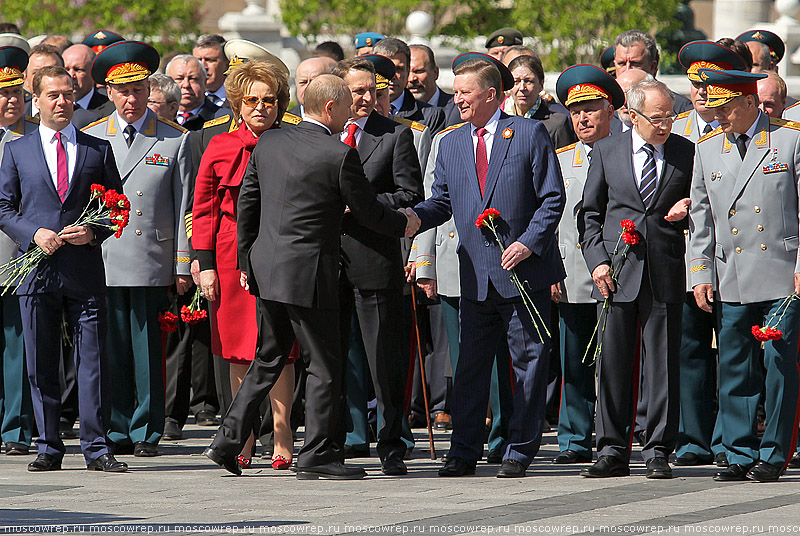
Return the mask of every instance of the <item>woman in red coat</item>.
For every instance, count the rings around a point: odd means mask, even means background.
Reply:
[[[264,131],[277,127],[289,101],[288,70],[276,57],[275,62],[251,61],[235,68],[228,76],[225,83],[226,93],[234,116],[239,122],[238,129],[214,136],[203,155],[195,185],[192,244],[200,264],[200,288],[211,304],[212,350],[230,363],[231,387],[234,396],[255,355],[257,332],[255,297],[240,285],[240,272],[237,268],[237,244],[236,205],[241,184],[252,151]],[[294,384],[294,364],[287,364],[270,394],[274,424],[274,443],[273,468],[287,469],[290,465],[293,451],[293,443],[289,420]],[[238,458],[241,467],[249,467],[256,437],[252,433]]]

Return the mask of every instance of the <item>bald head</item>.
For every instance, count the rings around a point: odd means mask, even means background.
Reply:
[[[304,97],[305,91],[311,81],[323,74],[330,74],[337,63],[331,57],[321,56],[307,59],[301,62],[296,69],[295,78],[297,99],[300,104],[304,106]]]
[[[626,94],[630,88],[642,81],[646,80],[653,79],[652,75],[642,70],[635,68],[631,68],[618,75],[616,79],[617,82]],[[621,121],[630,127],[632,124],[628,114],[627,101],[626,104],[618,109],[618,115]]]
[[[75,101],[79,100],[89,93],[94,84],[91,74],[91,66],[96,55],[91,48],[83,44],[76,44],[67,48],[62,55],[64,61],[64,65],[73,80],[74,96]]]

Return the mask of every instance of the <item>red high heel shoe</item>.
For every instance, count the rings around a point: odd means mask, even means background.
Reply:
[[[237,459],[239,467],[243,469],[248,469],[250,468],[252,463],[252,459],[250,458],[246,458],[242,455],[238,455]]]
[[[273,469],[280,470],[285,470],[289,468],[291,464],[291,460],[286,458],[279,454],[275,454],[272,458],[272,465]]]

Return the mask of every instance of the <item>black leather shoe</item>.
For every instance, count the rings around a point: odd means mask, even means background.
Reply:
[[[444,477],[458,477],[466,475],[475,475],[475,463],[471,464],[459,457],[448,456],[447,460],[443,466],[438,470],[438,475]]]
[[[389,455],[381,462],[381,466],[383,474],[391,476],[397,476],[406,475],[408,471],[406,465],[399,455]]]
[[[679,466],[695,466],[710,465],[713,463],[713,459],[708,456],[701,456],[691,452],[688,452],[676,458],[674,465]]]
[[[721,451],[720,453],[716,454],[714,458],[714,462],[717,467],[723,468],[727,468],[729,465],[726,453]]]
[[[362,458],[366,458],[370,457],[370,452],[369,447],[354,447],[349,445],[345,445],[343,449],[343,454],[345,459]]]
[[[229,472],[237,476],[241,475],[241,469],[238,464],[236,456],[226,456],[214,447],[209,447],[202,453],[209,459]]]
[[[498,478],[521,478],[526,476],[526,468],[521,462],[511,459],[503,460],[502,464],[496,476]]]
[[[215,413],[209,410],[200,410],[195,416],[195,423],[199,426],[219,426],[220,422]]]
[[[28,455],[30,450],[28,445],[22,443],[14,442],[7,442],[5,445],[5,454],[13,456],[18,455]]]
[[[588,468],[581,470],[580,475],[584,477],[597,478],[628,476],[630,475],[630,471],[628,463],[620,458],[608,455],[604,455],[599,457],[593,465]]]
[[[503,460],[503,457],[505,449],[504,447],[500,448],[496,448],[489,451],[486,458],[486,463],[491,464],[501,464]]]
[[[716,473],[713,478],[716,481],[724,482],[735,481],[745,481],[747,473],[753,466],[753,464],[746,465],[732,464],[726,468]]]
[[[789,468],[800,468],[800,451],[798,451],[791,459],[788,465]]]
[[[746,473],[746,477],[747,479],[758,482],[776,482],[785,471],[783,467],[776,466],[767,462],[760,461]]]
[[[158,450],[157,445],[145,442],[136,442],[134,446],[134,456],[139,457],[153,457],[158,456]]]
[[[27,465],[27,470],[31,472],[49,471],[60,470],[61,468],[61,460],[49,454],[44,453],[38,455],[36,459]]]
[[[573,450],[566,450],[559,453],[559,455],[552,460],[553,464],[567,464],[588,463],[592,463],[592,457],[590,453],[579,453]]]
[[[162,435],[162,439],[171,441],[183,439],[182,431],[177,422],[169,420],[166,420],[164,427],[164,431]]]
[[[367,473],[361,468],[348,466],[338,461],[334,461],[327,464],[305,467],[298,466],[296,476],[297,480],[315,480],[320,478],[324,478],[336,480],[352,480],[364,478]]]
[[[638,442],[640,447],[644,447],[644,446],[646,442],[645,431],[641,430],[634,433],[634,436],[637,441]]]
[[[666,457],[654,457],[646,461],[646,478],[653,479],[671,479],[673,475],[671,467],[670,467]]]
[[[59,427],[59,432],[61,439],[78,439],[79,435],[78,431],[74,429],[73,424],[66,422],[60,422]]]
[[[87,466],[87,470],[93,471],[114,472],[118,473],[127,471],[128,467],[126,463],[117,461],[112,454],[104,454],[90,462]]]

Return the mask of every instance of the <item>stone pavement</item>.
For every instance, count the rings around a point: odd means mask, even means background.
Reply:
[[[406,477],[381,476],[378,458],[352,460],[367,470],[369,476],[363,481],[297,481],[291,472],[274,470],[259,461],[241,477],[233,477],[201,455],[216,429],[186,426],[183,441],[162,442],[158,458],[118,457],[131,466],[127,474],[107,474],[87,471],[76,440],[71,441],[61,471],[50,473],[28,473],[25,466],[33,457],[0,456],[0,534],[63,532],[90,534],[116,533],[187,534],[331,534],[354,533],[385,534],[429,534],[498,533],[502,534],[675,533],[702,534],[800,533],[800,470],[791,470],[776,484],[737,483],[719,484],[711,479],[714,467],[674,468],[676,479],[659,481],[644,479],[644,464],[635,448],[631,478],[588,479],[577,476],[581,466],[555,466],[549,463],[558,450],[554,431],[545,435],[541,452],[523,479],[496,479],[497,466],[480,463],[475,476],[447,479],[435,475],[441,461],[431,461],[426,433],[416,430],[417,446]],[[448,449],[449,433],[436,433],[436,446],[439,457]]]

